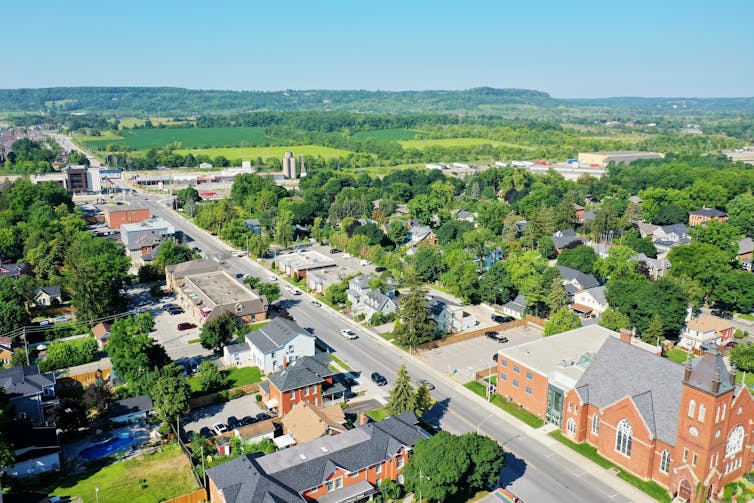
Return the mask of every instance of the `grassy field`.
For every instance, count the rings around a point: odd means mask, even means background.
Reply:
[[[498,394],[494,394],[491,402],[495,405],[511,415],[525,423],[533,428],[538,428],[544,425],[544,420],[513,403],[508,401]],[[484,386],[476,381],[472,381],[463,385],[465,387],[481,397],[486,399],[486,390]]]
[[[261,381],[261,371],[256,367],[238,367],[220,371],[226,378],[226,385],[224,389],[229,389],[259,382]],[[201,391],[200,384],[200,376],[196,375],[188,378],[192,393],[192,397],[200,396],[205,393]]]
[[[478,138],[449,138],[447,139],[408,140],[400,141],[398,142],[405,148],[422,150],[429,147],[472,147],[482,145],[489,145],[496,146],[500,145],[500,142],[493,140]]]
[[[364,131],[354,134],[353,137],[359,140],[365,140],[368,138],[372,138],[378,141],[391,141],[414,140],[417,135],[426,135],[427,133],[419,130],[403,129],[385,129],[381,130]]]
[[[286,151],[292,151],[295,155],[316,156],[327,158],[345,157],[351,153],[349,151],[322,146],[314,145],[304,145],[302,146],[272,147],[245,147],[223,148],[179,149],[174,152],[183,155],[190,153],[195,156],[200,155],[207,155],[211,157],[223,156],[231,160],[254,160],[258,157],[266,158],[273,157],[277,157],[282,158]]]
[[[99,488],[99,497],[101,501],[111,503],[151,503],[184,495],[199,488],[191,472],[191,468],[185,455],[181,451],[176,443],[166,445],[162,450],[124,461],[114,463],[95,472],[75,476],[60,482],[58,486],[50,491],[52,495],[80,498],[83,503],[95,503],[97,499],[95,488]]]
[[[121,130],[122,139],[115,141],[111,138],[88,138],[82,141],[92,148],[103,148],[106,144],[113,143],[121,144],[136,150],[144,150],[154,148],[161,148],[173,142],[179,142],[183,148],[234,147],[243,147],[273,144],[277,141],[266,136],[264,127],[212,127],[208,128],[166,128]]]
[[[193,120],[176,121],[172,118],[166,117],[150,117],[149,119],[155,127],[159,125],[174,126],[184,126],[192,124]],[[132,128],[136,126],[141,126],[145,124],[146,120],[145,118],[127,117],[119,120],[119,126],[121,129],[126,128]]]
[[[686,360],[690,358],[691,359],[695,358],[695,356],[679,348],[674,348],[667,352],[666,356],[668,359],[677,363],[685,363]]]

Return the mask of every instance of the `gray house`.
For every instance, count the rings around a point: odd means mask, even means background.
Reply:
[[[568,293],[572,296],[578,292],[599,286],[599,281],[593,275],[584,273],[578,270],[560,265],[555,266],[561,273],[563,285]]]
[[[22,366],[0,369],[0,385],[9,399],[10,404],[14,407],[17,418],[29,418],[33,424],[45,424],[45,411],[58,403],[55,393],[55,376],[53,372],[41,373],[39,367],[35,366]]]
[[[295,323],[280,317],[276,317],[261,328],[246,335],[245,341],[239,344],[225,346],[223,351],[226,364],[231,365],[249,365],[258,367],[263,373],[270,373],[282,368],[287,364],[303,356],[313,356],[315,352],[315,338]]]
[[[517,319],[524,319],[527,307],[527,301],[526,297],[522,294],[518,294],[514,300],[508,302],[502,306],[502,310],[505,315],[513,317]]]

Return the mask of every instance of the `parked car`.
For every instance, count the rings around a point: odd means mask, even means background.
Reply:
[[[230,429],[234,429],[242,425],[241,421],[239,421],[235,416],[231,416],[227,418],[227,424]]]
[[[56,323],[62,323],[70,320],[71,318],[70,316],[66,315],[60,315],[55,317],[54,316],[53,321]]]
[[[169,307],[168,312],[170,315],[174,315],[183,314],[184,312],[184,310],[182,308],[178,307],[173,307],[175,308],[170,308]]]
[[[177,329],[180,331],[188,330],[191,329],[196,328],[196,325],[192,323],[186,322],[182,322],[177,325]]]
[[[387,270],[387,268],[380,266],[379,266],[375,268],[375,272],[379,273],[383,272]]]
[[[321,307],[321,303],[318,301],[315,300],[310,303],[315,307]]]
[[[728,350],[735,348],[739,343],[736,341],[728,341],[724,346],[725,349]]]
[[[498,333],[500,332],[494,331],[489,331],[485,333],[485,336],[497,342],[504,343],[508,342],[508,338]]]
[[[257,421],[255,417],[249,415],[242,418],[241,421],[243,425],[249,425],[254,423]]]
[[[199,369],[199,363],[197,360],[193,359],[192,358],[189,362],[189,365],[193,373],[197,373]]]
[[[371,380],[379,386],[383,386],[387,384],[387,379],[379,373],[374,371],[371,375]]]
[[[343,336],[347,338],[352,340],[358,338],[357,334],[353,331],[349,329],[342,329],[340,332]]]
[[[509,316],[504,316],[497,314],[493,313],[491,316],[491,320],[496,322],[499,323],[507,323],[513,321],[515,319]]]
[[[206,438],[210,438],[214,436],[215,434],[210,428],[205,426],[200,429],[199,435],[202,437]]]
[[[353,255],[349,253],[344,253],[343,256],[343,258],[347,258],[346,259],[354,257],[353,256]]]
[[[264,421],[272,418],[271,417],[268,413],[263,412],[256,414],[256,420],[259,421]]]
[[[421,379],[416,382],[421,386],[425,386],[428,390],[434,390],[435,388],[434,384],[429,381],[425,379]]]
[[[269,273],[271,274],[268,274],[267,278],[272,281],[276,281],[277,280],[277,276],[273,274]]]
[[[372,264],[371,261],[367,260],[361,260],[360,263],[361,266],[367,266]]]
[[[229,431],[228,427],[225,424],[221,423],[217,423],[213,424],[212,428],[217,435],[219,435],[225,433]]]
[[[295,288],[291,290],[291,293],[294,295],[301,295],[301,290],[297,288]]]
[[[329,253],[331,254],[335,254],[340,253],[340,250],[333,248],[331,249],[330,249]]]
[[[236,273],[236,275],[235,275],[237,279],[241,279],[244,278],[245,275],[242,273]]]

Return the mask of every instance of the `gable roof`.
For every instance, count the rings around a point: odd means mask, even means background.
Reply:
[[[105,335],[109,334],[111,328],[111,324],[104,322],[100,322],[92,328],[92,332],[96,340],[101,340]]]
[[[589,288],[582,291],[581,293],[591,296],[596,302],[602,305],[607,305],[607,300],[605,296],[606,286],[597,286],[595,287]]]
[[[685,224],[679,223],[677,224],[667,225],[659,227],[655,232],[659,230],[662,233],[666,236],[670,234],[675,234],[681,237],[688,235],[688,228]]]
[[[552,237],[555,249],[561,249],[574,242],[585,243],[584,239],[576,235],[575,231],[568,229],[560,231],[560,230],[555,232]]]
[[[282,392],[298,389],[310,385],[322,383],[325,377],[334,376],[334,372],[329,368],[328,364],[331,359],[329,353],[320,353],[314,356],[304,356],[295,360],[289,364],[287,368],[275,372],[269,375],[268,379],[276,388]]]
[[[22,366],[0,369],[0,386],[4,389],[6,394],[13,396],[14,395],[23,396],[41,393],[45,387],[54,386],[55,380],[53,372],[41,373],[38,366],[35,365],[31,366]]]
[[[655,437],[671,445],[675,445],[676,439],[684,372],[683,366],[653,354],[613,337],[608,337],[594,357],[591,364],[578,381],[575,387],[583,402],[602,409],[626,397],[632,397],[638,411]]]
[[[246,335],[246,339],[249,345],[257,348],[264,354],[278,350],[297,336],[312,337],[309,333],[292,321],[286,319],[281,317],[277,317],[259,329]]]
[[[754,240],[749,237],[745,237],[738,242],[738,255],[742,255],[754,252]]]
[[[573,281],[573,280],[577,281],[582,288],[585,289],[593,288],[599,286],[599,281],[593,275],[584,273],[578,270],[568,267],[560,265],[556,265],[556,267],[560,272],[564,280]]]
[[[715,316],[705,315],[688,321],[686,325],[688,329],[700,332],[704,332],[713,331],[720,332],[734,327],[734,323]]]
[[[34,298],[36,298],[43,292],[49,296],[54,298],[55,297],[60,297],[62,293],[61,292],[61,286],[44,286],[46,287],[37,288],[34,294]]]
[[[702,209],[688,212],[690,216],[691,215],[702,216],[711,218],[720,217],[724,217],[728,215],[724,212],[713,208],[704,208]]]
[[[250,502],[271,503],[299,503],[303,500],[297,492],[265,474],[252,456],[241,456],[215,467],[207,469],[207,475],[212,481],[217,489],[222,491],[223,497],[226,503],[246,503]]]
[[[515,312],[519,312],[519,313],[523,314],[526,309],[527,305],[527,300],[525,295],[519,293],[512,301],[510,301],[503,305],[503,307]]]
[[[286,434],[292,435],[298,444],[307,443],[326,434],[331,430],[336,430],[337,434],[346,431],[344,426],[345,418],[343,411],[339,404],[332,405],[324,408],[310,405],[306,402],[300,402],[295,404],[291,411],[283,417],[282,421]]]

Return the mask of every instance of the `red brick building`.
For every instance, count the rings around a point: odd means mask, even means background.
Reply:
[[[135,205],[109,206],[104,208],[105,222],[110,229],[120,229],[121,224],[136,223],[150,219],[150,212],[148,208]]]
[[[417,419],[413,413],[410,412],[378,422],[367,424],[335,436],[325,436],[307,443],[264,456],[242,456],[207,470],[211,503],[240,503],[263,501],[276,501],[282,503],[296,503],[304,501],[365,501],[377,492],[377,488],[382,480],[388,479],[402,483],[402,472],[417,441],[430,436],[417,425]]]
[[[691,227],[704,224],[711,220],[717,220],[723,222],[727,221],[728,217],[726,213],[715,209],[707,208],[702,208],[704,209],[689,212],[689,226]]]

